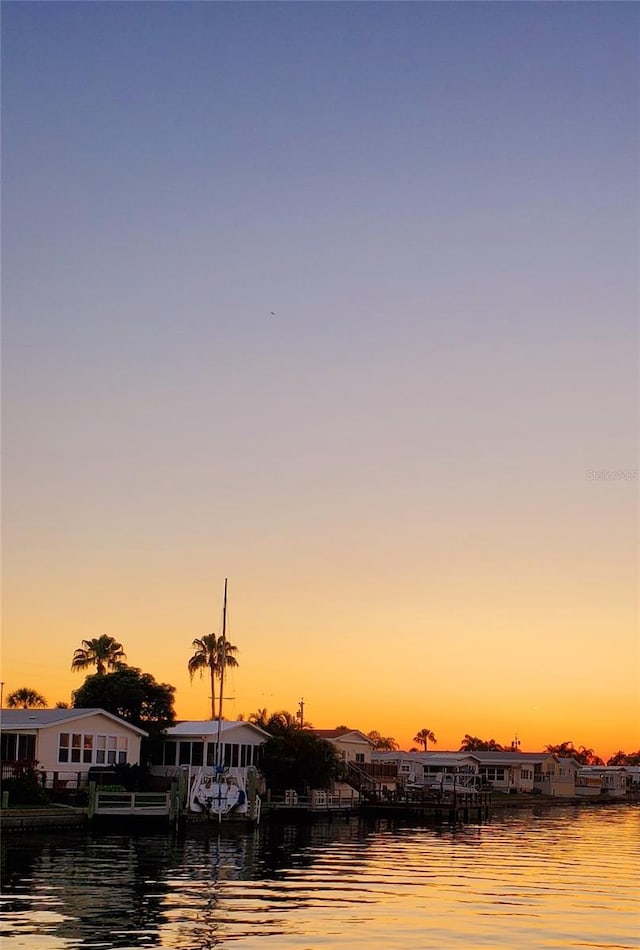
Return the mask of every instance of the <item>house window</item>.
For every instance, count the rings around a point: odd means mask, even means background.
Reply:
[[[365,754],[363,753],[356,753],[355,756],[355,762],[361,764],[365,762]]]
[[[83,763],[87,764],[91,764],[92,760],[93,750],[93,735],[83,735],[83,755],[82,759]]]
[[[58,762],[63,763],[69,762],[70,733],[60,733],[59,736]]]
[[[114,736],[107,736],[107,764],[116,764],[117,742],[117,738]]]
[[[117,760],[118,764],[126,764],[127,760],[128,744],[128,737],[117,737]]]
[[[14,733],[6,733],[2,735],[1,759],[5,762],[26,762],[35,760],[35,741],[36,737],[33,735],[25,735]]]
[[[486,780],[491,782],[496,781],[500,782],[505,780],[505,768],[483,767],[480,771]]]
[[[96,738],[96,765],[104,765],[106,761],[106,735],[98,735]]]

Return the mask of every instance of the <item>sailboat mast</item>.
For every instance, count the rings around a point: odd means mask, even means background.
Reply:
[[[227,603],[227,578],[225,578],[224,591],[221,642],[222,640],[220,677],[219,698],[218,721],[216,749],[216,754],[215,761],[217,766],[221,765],[220,751],[221,745],[221,729],[223,698],[224,684],[224,674],[226,663],[226,625]]]

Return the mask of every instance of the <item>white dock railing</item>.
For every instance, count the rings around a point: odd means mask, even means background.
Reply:
[[[142,792],[106,791],[96,790],[89,817],[98,816],[131,815],[169,817],[171,813],[171,792]]]

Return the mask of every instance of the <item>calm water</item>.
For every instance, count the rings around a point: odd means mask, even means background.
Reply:
[[[62,950],[68,948],[168,948],[192,950],[226,947],[238,950],[332,950],[349,947],[388,950],[461,947],[564,948],[638,948],[640,944],[640,901],[638,882],[640,847],[640,808],[634,806],[514,813],[485,825],[438,831],[407,825],[349,823],[277,828],[266,824],[251,833],[185,837],[69,834],[52,837],[6,835],[2,847],[2,950]]]

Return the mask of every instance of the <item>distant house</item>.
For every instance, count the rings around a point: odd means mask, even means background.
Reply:
[[[334,783],[333,792],[340,795],[369,792],[381,789],[381,781],[386,780],[395,788],[396,774],[395,769],[374,764],[371,759],[375,745],[361,730],[345,728],[331,729],[315,729],[309,730],[316,736],[330,742],[336,749],[345,766],[342,779]]]
[[[580,765],[574,758],[565,758],[552,755],[552,761],[546,761],[542,767],[540,780],[535,783],[542,793],[555,797],[576,797],[576,778]]]
[[[483,784],[501,792],[531,792],[535,790],[553,796],[574,795],[574,776],[577,765],[573,760],[559,760],[557,756],[543,752],[522,752],[515,750],[494,751],[452,752],[435,752],[417,753],[425,768],[425,782],[433,781],[439,773],[446,774],[456,772],[462,775],[476,773]]]
[[[631,785],[629,769],[623,766],[584,766],[577,769],[576,784],[576,795],[581,798],[605,795],[612,798],[622,798],[627,796],[627,788]]]
[[[362,731],[345,728],[337,728],[335,729],[315,729],[309,730],[316,736],[330,741],[336,748],[344,762],[352,762],[359,765],[372,762],[372,753],[375,747],[373,743]]]
[[[516,750],[507,750],[503,751],[474,751],[473,755],[478,760],[480,775],[484,783],[489,784],[497,791],[507,792],[531,792],[545,781],[549,789],[551,789],[550,777],[554,772],[557,760],[552,754],[541,752],[523,752]],[[546,794],[565,794],[558,791],[554,784],[554,791],[547,790]]]
[[[256,725],[247,721],[208,720],[182,721],[167,729],[152,762],[152,770],[155,774],[174,775],[183,767],[213,766],[218,763],[227,767],[242,768],[259,765],[260,749],[269,737],[268,733]]]
[[[479,762],[475,753],[455,752],[427,752],[415,753],[415,755],[423,765],[423,781],[425,785],[436,784],[441,781],[443,776],[454,775],[459,776],[463,784],[468,777],[475,777],[479,775]]]
[[[90,767],[139,763],[141,741],[148,733],[99,708],[75,708],[71,709],[18,710],[3,709],[0,727],[2,771],[5,775],[17,766],[33,763],[49,777],[55,774],[57,784],[61,785],[65,783],[82,784]]]
[[[396,750],[390,751],[373,750],[372,755],[372,763],[393,767],[397,775],[397,783],[399,787],[409,785],[422,785],[424,780],[424,766],[418,754]]]

